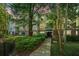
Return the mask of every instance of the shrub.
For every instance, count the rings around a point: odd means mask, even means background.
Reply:
[[[67,36],[67,41],[74,41],[72,42],[76,41],[79,41],[79,36],[73,36],[67,35],[66,38]]]
[[[30,37],[20,37],[16,38],[16,51],[30,51],[37,47],[39,43],[41,43],[45,38],[46,37],[42,34],[40,34]]]
[[[29,36],[10,36],[6,37],[5,43],[4,43],[6,46],[6,50],[7,52],[11,52],[14,48],[15,46],[16,52],[27,51],[31,51],[37,47],[39,43],[40,43],[45,39],[45,35],[43,34],[38,34],[31,37]]]

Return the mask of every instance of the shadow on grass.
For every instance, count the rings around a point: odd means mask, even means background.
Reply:
[[[79,42],[67,42],[66,44],[65,42],[64,49],[64,56],[79,56]],[[59,56],[60,55],[59,52],[58,44],[57,43],[53,43],[51,49],[52,47],[51,51],[51,55],[54,56]]]

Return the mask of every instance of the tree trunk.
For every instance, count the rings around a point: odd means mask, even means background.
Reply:
[[[64,30],[65,32],[64,39],[65,37],[64,42],[66,42],[66,38],[67,32],[67,25],[68,13],[68,3],[66,4],[66,8],[65,19],[65,27],[64,25],[65,29]]]
[[[32,30],[33,24],[32,26],[33,14],[33,4],[30,3],[29,6],[29,36],[32,36],[33,32]]]
[[[71,35],[74,36],[76,36],[76,24],[74,24],[76,23],[72,24],[72,28],[73,27],[71,31]]]
[[[78,33],[78,37],[79,35],[79,29],[77,31]]]
[[[40,17],[41,17],[38,13],[38,22],[37,27],[38,25],[38,31],[36,32],[40,33]]]
[[[62,22],[61,18],[62,20],[62,15],[60,7],[60,4],[57,4],[57,21],[58,19],[57,23],[58,22],[57,26],[58,32],[58,42],[60,55],[63,55],[64,52],[63,47],[64,49],[64,44],[63,39],[64,41],[63,36],[63,32],[62,25],[61,20]]]

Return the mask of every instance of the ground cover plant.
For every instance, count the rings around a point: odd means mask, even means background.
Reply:
[[[22,53],[24,52],[28,53],[32,52],[32,50],[36,49],[39,45],[41,43],[45,40],[45,35],[43,34],[37,34],[39,35],[35,35],[31,37],[29,36],[17,36],[7,37],[5,41],[5,44],[7,48],[6,49],[7,53],[11,51],[11,50],[15,50],[17,54],[18,52],[20,55],[20,51]],[[23,55],[24,55],[25,54],[23,54]]]

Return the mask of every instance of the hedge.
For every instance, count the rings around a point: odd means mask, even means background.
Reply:
[[[70,41],[76,42],[74,41],[79,41],[79,36],[72,36],[68,35],[66,37],[67,39],[65,40]]]

